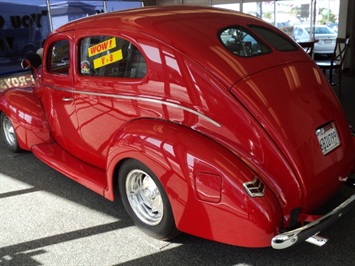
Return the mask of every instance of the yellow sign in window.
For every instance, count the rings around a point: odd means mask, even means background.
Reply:
[[[102,67],[109,64],[116,62],[122,59],[122,49],[121,49],[112,53],[105,55],[93,60],[94,68],[95,69]]]
[[[112,49],[116,47],[116,38],[112,38],[105,41],[92,46],[88,48],[88,53],[89,57],[93,56],[106,51]]]

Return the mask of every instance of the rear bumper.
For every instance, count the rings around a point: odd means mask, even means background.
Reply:
[[[333,54],[335,45],[335,39],[334,42],[331,44],[325,44],[320,42],[316,43],[315,42],[314,49],[314,53],[319,54]]]
[[[322,230],[323,230],[338,220],[351,209],[355,206],[355,193],[353,195],[337,207],[330,212],[318,219],[308,224],[296,229],[286,232],[284,232],[274,237],[271,242],[271,246],[276,249],[284,249],[306,240],[311,237],[315,235]]]

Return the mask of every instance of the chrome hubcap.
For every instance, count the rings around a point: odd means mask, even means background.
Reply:
[[[129,203],[134,212],[140,220],[146,224],[153,226],[158,224],[162,220],[163,214],[163,204],[161,195],[159,189],[154,181],[148,174],[140,170],[136,169],[129,172],[126,181],[126,192]]]
[[[17,144],[17,142],[14,128],[10,120],[5,116],[3,120],[3,124],[2,125],[5,137],[7,142],[11,147],[15,147]]]

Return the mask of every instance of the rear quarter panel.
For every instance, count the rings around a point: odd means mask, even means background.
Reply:
[[[278,232],[282,222],[282,216],[278,202],[269,188],[265,188],[265,197],[251,198],[244,190],[242,183],[253,180],[255,174],[247,166],[228,150],[205,136],[190,129],[173,123],[155,119],[151,120],[139,119],[128,124],[112,139],[108,160],[108,175],[115,177],[115,166],[126,158],[135,158],[148,165],[159,178],[167,193],[172,207],[177,227],[181,231],[209,239],[231,244],[254,247],[269,246],[272,237]],[[220,196],[218,200],[199,195],[199,189],[201,185],[197,181],[198,174],[220,176],[220,184],[210,186],[217,186],[220,191]]]

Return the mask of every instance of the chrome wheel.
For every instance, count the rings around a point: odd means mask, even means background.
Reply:
[[[176,227],[172,210],[168,196],[163,186],[158,178],[149,167],[137,160],[133,159],[126,159],[121,165],[118,174],[118,186],[121,199],[125,209],[136,225],[145,233],[155,238],[162,240],[169,240],[180,234]]]
[[[127,198],[130,205],[132,209],[138,218],[144,223],[151,226],[155,226],[161,222],[164,212],[164,207],[161,194],[157,185],[154,181],[148,174],[143,171],[138,169],[134,169],[128,173],[125,186]]]
[[[15,129],[9,118],[3,113],[2,112],[0,118],[1,124],[1,128],[2,134],[7,145],[13,152],[18,152],[22,150],[19,147],[16,134]]]
[[[11,122],[8,118],[7,116],[4,116],[2,125],[5,138],[6,141],[11,147],[15,147],[17,144],[17,142],[14,128]]]

